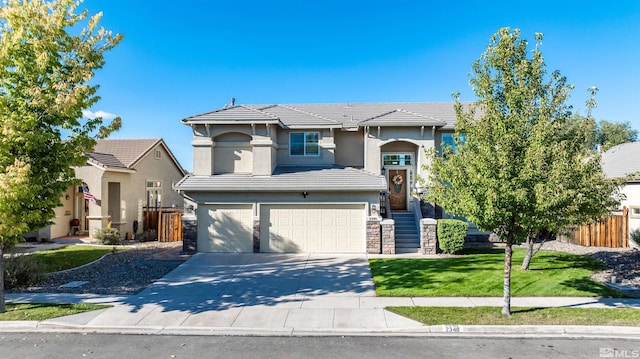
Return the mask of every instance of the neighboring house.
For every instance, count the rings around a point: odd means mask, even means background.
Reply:
[[[455,119],[454,103],[379,103],[228,105],[218,110],[185,118],[181,122],[193,129],[194,170],[174,187],[198,203],[198,211],[191,224],[197,224],[192,235],[185,235],[185,245],[202,252],[325,252],[380,253],[380,231],[384,238],[387,228],[380,226],[381,195],[388,191],[392,213],[409,212],[408,219],[417,207],[412,194],[416,185],[416,175],[425,176],[423,165],[429,164],[426,150],[451,142]],[[189,237],[194,243],[186,243]]]
[[[629,233],[640,228],[640,142],[629,142],[613,147],[602,154],[602,165],[605,175],[609,178],[622,178],[631,175],[626,184],[622,189],[623,194],[627,197],[621,203],[621,207],[627,207],[629,210]]]
[[[39,239],[51,239],[77,233],[92,235],[98,230],[107,226],[108,222],[120,230],[122,237],[128,232],[133,233],[134,221],[138,221],[138,234],[142,231],[144,207],[184,207],[183,196],[172,189],[172,185],[183,177],[186,173],[162,139],[107,139],[98,140],[93,152],[86,153],[87,162],[85,166],[75,168],[76,177],[82,180],[89,193],[95,197],[95,202],[85,198],[81,184],[70,187],[61,199],[62,206],[57,208],[54,224],[38,232]],[[77,227],[71,224],[73,219],[77,220]]]

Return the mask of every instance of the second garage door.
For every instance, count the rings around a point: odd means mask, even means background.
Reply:
[[[304,252],[327,253],[365,253],[365,206],[361,204],[307,204],[303,205],[285,204],[261,205],[261,252]]]

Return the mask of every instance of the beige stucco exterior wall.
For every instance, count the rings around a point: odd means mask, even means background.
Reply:
[[[70,221],[75,218],[74,211],[74,186],[68,188],[66,192],[62,196],[61,200],[62,206],[58,207],[54,209],[55,215],[54,223],[51,227],[50,238],[56,238],[66,236],[69,234],[70,226]],[[68,194],[69,199],[65,199]]]
[[[127,223],[120,226],[122,234],[133,231],[133,220],[139,220],[138,233],[142,232],[141,211],[141,207],[146,205],[146,181],[162,181],[162,207],[172,207],[183,208],[184,202],[182,195],[172,189],[173,184],[179,181],[183,176],[181,172],[170,158],[169,154],[162,145],[157,145],[155,148],[148,152],[146,156],[137,163],[134,167],[136,173],[129,175],[129,183],[121,183],[121,209],[126,208],[126,211],[123,210],[124,217],[121,216],[121,221]],[[155,155],[155,149],[161,150],[161,158],[156,160]]]
[[[435,147],[434,138],[431,127],[425,127],[423,132],[419,127],[381,127],[379,131],[377,127],[369,127],[367,132],[364,136],[365,154],[365,169],[370,172],[377,174],[381,173],[382,164],[381,157],[383,150],[382,146],[384,146],[384,151],[395,152],[406,152],[412,145],[402,144],[392,144],[392,142],[407,142],[414,145],[412,152],[416,153],[416,173],[422,176],[426,175],[421,166],[430,162],[425,154],[425,150]]]
[[[253,169],[253,151],[250,143],[252,139],[249,135],[238,133],[225,133],[214,138],[213,154],[214,162],[214,174],[229,173],[252,173]]]
[[[335,163],[340,165],[360,168],[364,168],[365,164],[364,153],[364,129],[360,129],[357,131],[348,131],[336,130],[334,131],[335,151]]]
[[[335,153],[336,145],[334,141],[334,130],[328,129],[291,130],[279,129],[277,136],[278,149],[277,156],[277,165],[298,165],[302,166],[317,165],[331,165],[335,164]],[[299,133],[301,132],[319,132],[319,140],[320,152],[319,156],[290,156],[289,151],[289,133]]]
[[[207,176],[212,174],[233,173],[251,173],[255,175],[270,175],[276,166],[277,136],[277,127],[270,124],[248,124],[244,125],[219,125],[207,127],[203,125],[195,126],[194,137],[191,143],[194,151],[193,174]]]

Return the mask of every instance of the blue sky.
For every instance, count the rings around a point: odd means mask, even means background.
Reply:
[[[504,26],[521,29],[522,35],[532,42],[535,31],[544,33],[542,51],[549,71],[560,70],[575,87],[570,102],[583,114],[589,86],[598,86],[598,106],[593,112],[594,118],[628,122],[640,130],[640,0],[596,1],[414,1],[280,0],[276,1],[240,0],[185,0],[177,1],[85,0],[84,6],[92,13],[103,10],[102,26],[126,36],[121,44],[106,55],[107,64],[95,77],[102,100],[90,110],[122,116],[123,128],[111,138],[140,138],[163,137],[185,169],[192,170],[191,130],[178,121],[184,117],[221,108],[233,96],[237,103],[315,103],[425,101],[450,101],[452,92],[460,91],[462,100],[475,100],[468,81],[471,64],[485,50],[491,35]]]

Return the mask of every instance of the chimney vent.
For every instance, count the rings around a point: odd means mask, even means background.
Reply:
[[[235,104],[235,99],[233,96],[230,100],[231,106],[234,106]]]

